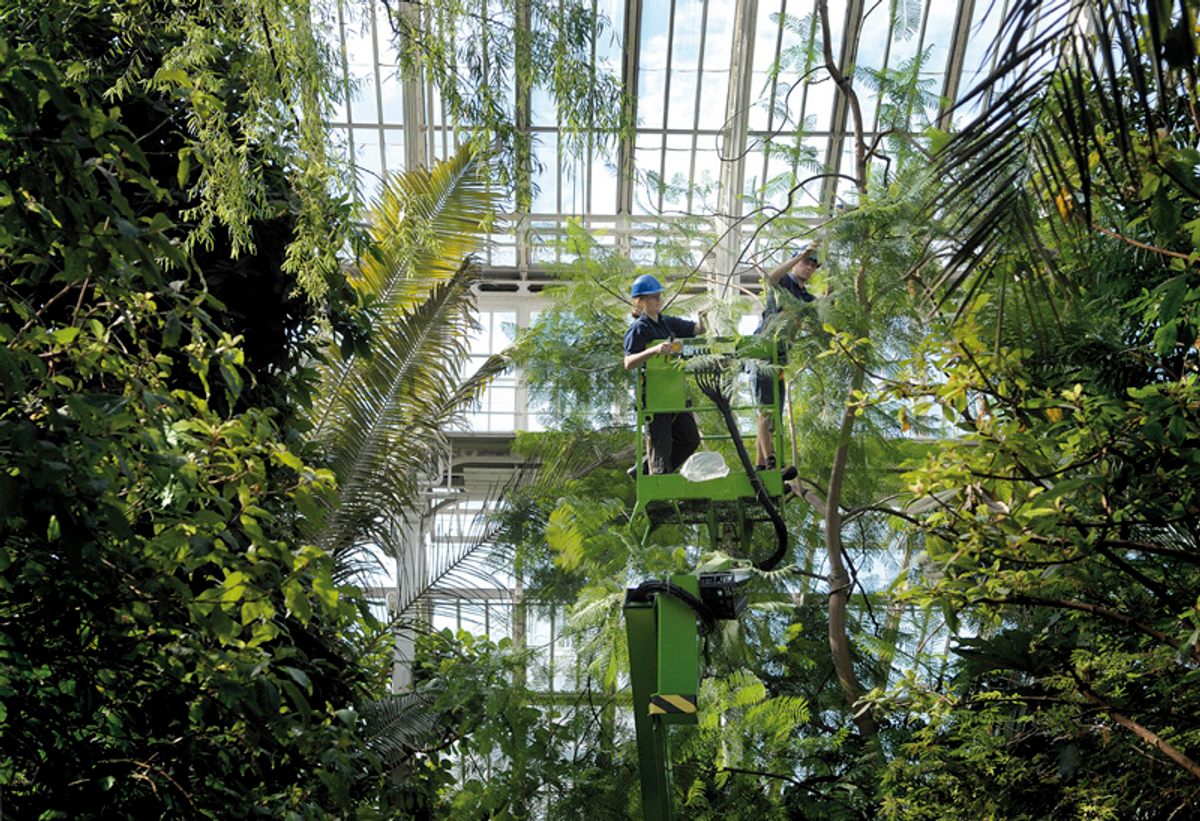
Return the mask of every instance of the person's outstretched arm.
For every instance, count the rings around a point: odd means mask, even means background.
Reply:
[[[776,285],[781,281],[782,277],[802,259],[809,249],[807,247],[804,251],[781,263],[775,268],[767,274],[769,280],[771,284]]]

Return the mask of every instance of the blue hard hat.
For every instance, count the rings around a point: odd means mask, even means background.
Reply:
[[[636,278],[632,284],[631,293],[631,297],[646,296],[662,292],[664,288],[660,282],[652,275],[645,274]]]

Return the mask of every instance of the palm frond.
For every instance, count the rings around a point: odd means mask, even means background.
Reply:
[[[454,400],[475,396],[479,388],[477,379],[464,394],[457,385],[460,363],[467,361],[473,297],[470,288],[477,275],[472,265],[465,263],[451,280],[434,288],[427,300],[389,326],[386,341],[379,335],[371,358],[353,371],[345,382],[340,403],[329,414],[337,423],[326,440],[331,457],[331,465],[339,481],[338,506],[330,515],[319,543],[331,548],[352,542],[355,532],[373,518],[412,508],[421,477],[430,474],[445,446],[444,431],[459,411]]]
[[[359,708],[363,732],[369,748],[381,757],[387,766],[395,768],[416,753],[434,746],[443,739],[448,728],[443,715],[433,708],[427,698],[419,693],[409,692],[389,696],[380,700],[363,704]]]
[[[460,532],[448,534],[435,534],[420,561],[402,561],[399,573],[395,617],[403,619],[417,606],[440,592],[485,588],[506,588],[495,576],[495,571],[510,564],[506,549],[495,541],[503,528],[503,522],[496,512],[503,499],[529,480],[530,471],[518,470],[507,482],[495,486],[481,499],[472,500],[477,506],[476,512]]]
[[[354,282],[376,314],[370,355],[342,357],[332,344],[321,377],[320,401],[314,406],[312,436],[324,446],[339,484],[338,500],[315,540],[340,555],[371,542],[394,556],[406,548],[402,541],[387,538],[389,521],[413,509],[422,478],[429,475],[446,451],[445,431],[508,364],[504,356],[491,357],[476,373],[461,381],[461,366],[469,360],[469,335],[475,327],[473,286],[479,275],[469,253],[479,246],[495,211],[495,195],[487,189],[467,148],[430,171],[418,170],[389,179],[372,211],[373,252],[360,262]]]
[[[462,261],[481,246],[496,214],[497,193],[490,190],[481,169],[466,146],[452,157],[430,169],[416,169],[388,178],[368,215],[373,245],[358,263],[350,280],[376,312],[374,330],[376,339],[387,336],[387,328],[425,302],[434,289],[452,279],[462,266]],[[321,389],[313,408],[314,438],[324,438],[327,427],[337,422],[331,416],[350,388],[347,384],[365,366],[361,357],[342,357],[333,341],[321,374]]]
[[[517,447],[524,457],[540,466],[535,481],[537,488],[549,489],[563,486],[567,483],[588,475],[597,469],[618,467],[625,468],[632,466],[636,452],[633,433],[624,427],[614,428],[538,432],[524,435],[519,438]]]
[[[939,305],[952,297],[960,297],[960,308],[987,277],[1003,272],[1020,275],[1005,258],[1009,250],[1038,263],[1032,272],[1041,281],[1028,298],[1044,301],[1050,277],[1055,280],[1057,294],[1070,294],[1074,282],[1046,245],[1085,244],[1099,237],[1098,220],[1107,220],[1119,232],[1141,212],[1140,177],[1134,160],[1135,144],[1149,142],[1151,154],[1156,153],[1156,133],[1181,119],[1171,109],[1184,99],[1179,71],[1171,72],[1161,37],[1170,21],[1159,20],[1159,4],[1109,0],[1016,0],[1005,16],[995,48],[996,68],[959,102],[959,108],[981,105],[980,112],[935,156],[934,178],[948,180],[933,201],[934,209],[947,216],[945,227],[953,248],[940,279],[929,287]],[[1188,40],[1194,60],[1193,33],[1188,25],[1176,26]]]

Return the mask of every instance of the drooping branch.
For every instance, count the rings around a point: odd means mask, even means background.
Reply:
[[[1134,630],[1178,650],[1179,642],[1164,632],[1113,609],[1081,601],[1016,594],[1003,597],[976,599],[976,603],[984,604],[1034,606],[1056,608],[1086,613]],[[1200,646],[1193,648],[1192,657],[1200,663]]]
[[[1081,682],[1080,691],[1088,700],[1102,709],[1114,722],[1128,730],[1182,768],[1195,778],[1200,780],[1200,764],[1198,764],[1178,749],[1154,732],[1118,711]]]

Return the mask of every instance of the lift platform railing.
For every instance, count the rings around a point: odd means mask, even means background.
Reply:
[[[678,474],[646,474],[646,432],[650,421],[656,414],[688,412],[696,414],[704,443],[727,442],[733,438],[718,407],[695,386],[698,374],[720,370],[722,379],[733,380],[739,372],[750,373],[750,401],[732,404],[731,411],[753,411],[770,417],[775,453],[783,453],[783,433],[780,419],[782,402],[777,347],[771,339],[754,336],[735,339],[719,337],[677,340],[677,355],[649,359],[640,375],[637,402],[638,425],[637,446],[637,504],[634,515],[646,514],[652,526],[667,521],[717,524],[719,520],[765,521],[768,517],[757,500],[758,494],[750,477],[734,457],[729,476],[705,481],[690,481]],[[779,468],[757,472],[762,486],[769,497],[781,498],[785,489]],[[756,369],[771,373],[772,401],[762,405],[754,401],[754,377]]]

